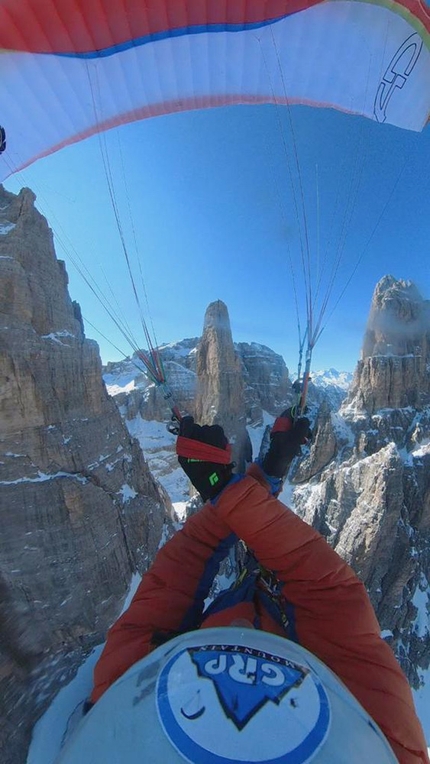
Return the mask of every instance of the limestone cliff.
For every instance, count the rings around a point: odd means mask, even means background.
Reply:
[[[288,370],[282,357],[267,347],[261,344],[240,342],[235,344],[235,349],[242,363],[242,372],[244,384],[244,393],[247,418],[248,423],[255,426],[263,421],[263,410],[275,416],[291,403],[292,395],[292,386]]]
[[[246,428],[246,413],[242,373],[240,360],[234,349],[227,306],[221,301],[216,301],[208,306],[205,316],[203,334],[197,349],[196,366],[198,385],[195,408],[196,420],[201,424],[221,424],[233,447],[233,458],[237,465],[239,471],[244,471],[245,461],[250,461],[252,456],[250,440]]]
[[[311,480],[296,490],[294,495],[297,512],[322,532],[334,547],[359,573],[367,587],[383,629],[414,686],[418,685],[421,670],[428,667],[430,659],[430,637],[427,590],[430,579],[430,409],[428,355],[430,332],[429,303],[423,299],[413,284],[386,276],[376,286],[363,345],[362,359],[358,364],[351,390],[338,415],[320,411],[314,441],[309,455],[297,468],[296,481]]]
[[[34,194],[25,188],[17,197],[0,188],[0,385],[0,473],[2,530],[0,540],[0,757],[3,764],[23,764],[32,725],[61,685],[75,672],[85,650],[104,639],[105,632],[118,613],[133,571],[144,571],[158,547],[166,515],[163,503],[137,443],[128,436],[115,404],[106,391],[101,376],[101,364],[96,343],[85,339],[79,309],[68,297],[65,264],[56,260],[51,232],[45,220],[34,207]]]
[[[362,359],[358,364],[346,405],[354,404],[356,408],[372,414],[379,409],[390,408],[422,407],[430,402],[430,377],[429,373],[430,353],[430,301],[423,299],[415,285],[408,281],[397,281],[391,276],[386,276],[377,284],[373,297],[362,352]]]

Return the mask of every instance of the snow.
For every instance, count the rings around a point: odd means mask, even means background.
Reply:
[[[414,449],[411,453],[414,458],[421,458],[426,455],[430,453],[430,440],[426,439],[420,444],[418,448]]]
[[[353,373],[348,371],[338,371],[333,368],[329,368],[331,369],[314,371],[311,374],[311,381],[316,385],[325,389],[334,385],[346,392],[349,388],[353,377]]]
[[[106,386],[109,395],[114,396],[123,393],[127,393],[138,387],[136,383],[136,378],[139,374],[138,370],[134,365],[131,369],[128,365],[126,370],[115,373],[107,373],[102,376]]]
[[[119,489],[118,493],[121,494],[124,502],[128,502],[129,500],[133,499],[138,495],[136,491],[127,483],[124,483],[120,490]]]
[[[321,483],[317,484],[306,484],[295,487],[294,492],[297,498],[301,499],[300,505],[302,512],[307,514],[308,512],[313,515],[317,506],[318,506],[322,499],[324,492],[324,485]]]
[[[131,579],[128,592],[124,601],[123,608],[122,606],[121,614],[125,612],[128,608],[140,583],[141,579],[141,575],[134,573]]]
[[[253,458],[255,460],[258,456],[262,439],[267,425],[272,426],[275,419],[275,417],[267,412],[263,410],[263,423],[257,426],[248,425],[247,430],[251,441]]]
[[[406,447],[399,449],[399,453],[403,461],[406,466],[412,466],[414,463],[414,459],[421,459],[426,456],[430,454],[430,443],[429,439],[424,439],[416,448],[409,452]]]
[[[358,421],[366,419],[367,414],[359,405],[356,400],[355,400],[347,404],[343,404],[341,408],[342,414],[343,416],[347,416],[349,418],[354,418],[358,423]]]
[[[412,630],[418,637],[423,638],[429,635],[429,621],[430,617],[429,600],[429,584],[424,574],[421,574],[420,580],[418,584],[411,602],[417,609],[417,615],[412,625]]]
[[[407,451],[406,447],[403,447],[398,449],[399,454],[403,462],[406,466],[413,466],[413,458],[412,453]]]
[[[144,374],[144,370],[139,367],[139,362],[135,362],[128,360],[123,362],[116,367],[117,371],[107,372],[102,375],[108,392],[112,397],[121,393],[127,393],[135,389],[148,387],[148,382]]]
[[[117,385],[119,384],[112,384],[110,385],[106,384],[107,391],[109,395],[114,396],[123,393],[128,393],[132,391],[132,390],[136,388],[135,380],[133,379],[125,384]]]
[[[5,260],[7,259],[12,260],[16,259],[10,256],[0,256],[0,259],[4,259]]]
[[[171,502],[173,503],[173,507],[177,517],[180,522],[185,522],[186,517],[187,503],[186,501],[174,501],[176,502]]]
[[[283,489],[278,498],[281,502],[291,510],[295,512],[294,496],[294,492],[297,487],[291,483],[287,480],[283,484]]]
[[[191,352],[196,352],[196,348],[191,348],[181,345],[182,340],[178,342],[175,342],[164,344],[158,347],[160,352],[167,350],[171,352],[174,357],[179,358],[185,358],[189,356]]]
[[[189,498],[190,483],[182,468],[178,467],[169,474],[164,475],[158,474],[157,479],[165,489],[169,495],[174,506],[184,504]],[[152,463],[148,460],[150,465]]]
[[[138,440],[152,474],[168,493],[173,503],[184,502],[189,498],[189,481],[182,469],[178,466],[175,448],[176,436],[168,431],[165,424],[156,420],[149,421],[143,419],[139,413],[134,419],[125,420],[130,435]]]
[[[331,413],[331,420],[334,432],[339,441],[345,441],[349,447],[353,447],[355,442],[355,438],[354,434],[352,430],[343,417],[336,413]]]
[[[161,422],[153,420],[152,421],[144,420],[139,413],[134,419],[126,420],[127,428],[131,436],[137,438],[144,453],[151,449],[163,447],[174,447],[176,443],[176,436],[168,431],[165,424]]]
[[[75,473],[69,473],[60,471],[54,474],[50,474],[42,473],[39,469],[38,476],[33,478],[28,477],[24,477],[11,481],[0,481],[0,485],[15,485],[21,483],[29,483],[44,482],[48,480],[52,480],[64,477],[75,479],[84,484],[87,482],[87,479],[84,477]]]
[[[165,524],[164,524],[158,548],[159,549],[164,546],[164,545],[168,540],[170,538],[170,534],[169,527]]]
[[[0,235],[6,235],[12,230],[16,227],[16,224],[7,221],[3,223],[0,223]]]
[[[93,668],[100,655],[103,644],[94,649],[83,665],[79,669],[74,680],[59,692],[45,713],[34,727],[32,740],[27,759],[27,764],[54,764],[66,735],[75,712],[80,719],[82,705],[91,692],[92,684]]]
[[[60,337],[68,337],[75,338],[75,335],[74,335],[68,331],[64,330],[65,331],[52,332],[49,334],[40,336],[43,339],[48,339],[53,341],[59,344],[64,346],[68,346],[67,344],[61,341]]]

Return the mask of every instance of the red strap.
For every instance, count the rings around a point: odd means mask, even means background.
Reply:
[[[287,432],[291,430],[293,425],[292,419],[289,417],[278,417],[275,421],[273,426],[271,430],[271,434],[278,432]]]
[[[219,448],[194,439],[178,436],[176,444],[176,453],[180,456],[198,460],[222,464],[230,464],[232,460],[232,449],[229,443],[225,449]]]

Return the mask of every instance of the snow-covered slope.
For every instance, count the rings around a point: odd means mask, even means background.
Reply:
[[[353,373],[348,371],[338,371],[332,367],[327,370],[323,370],[313,371],[311,377],[315,386],[325,389],[335,386],[346,392],[347,392],[352,381]]]

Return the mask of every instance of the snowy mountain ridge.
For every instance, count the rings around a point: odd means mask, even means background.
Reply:
[[[136,389],[144,390],[154,384],[147,381],[141,362],[135,357],[115,362],[109,362],[105,365],[103,377],[108,393],[113,396],[123,393],[128,393]],[[164,344],[159,346],[160,355],[169,372],[173,372],[172,365],[177,364],[195,373],[195,359],[197,350],[198,338],[192,338]],[[336,403],[339,404],[348,390],[354,374],[348,371],[339,371],[331,367],[324,370],[316,370],[311,373],[312,386],[328,393],[333,392],[336,396]],[[249,347],[255,351],[255,358],[277,355],[269,347],[256,343],[250,343]],[[236,351],[240,353],[241,347],[246,343],[234,343]]]
[[[339,371],[333,368],[330,368],[326,370],[322,370],[312,371],[311,378],[314,385],[326,389],[335,386],[347,392],[352,381],[353,376],[353,372],[345,371]]]

